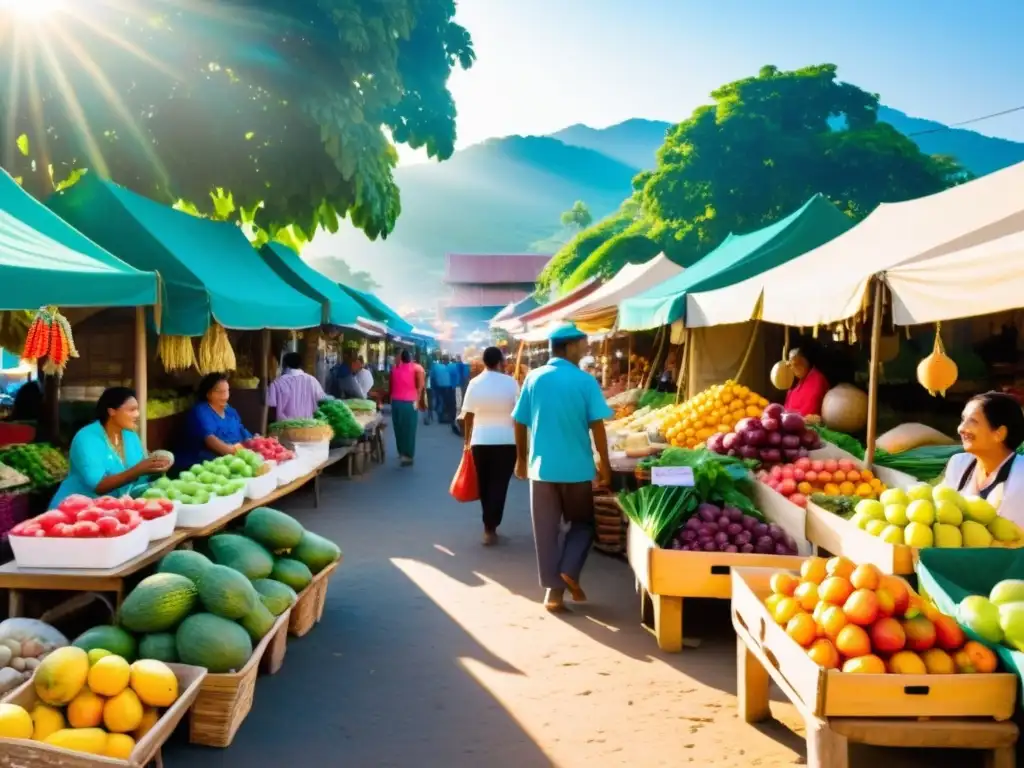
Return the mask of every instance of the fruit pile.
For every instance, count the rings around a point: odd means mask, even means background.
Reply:
[[[143,499],[167,499],[191,505],[204,505],[213,498],[231,496],[244,490],[249,479],[265,474],[270,470],[260,455],[248,449],[242,449],[231,455],[223,456],[194,465],[189,470],[181,472],[176,481],[163,477],[153,482],[142,494]]]
[[[769,470],[760,470],[757,475],[758,479],[802,508],[806,507],[808,499],[812,494],[820,493],[830,496],[854,496],[863,499],[874,499],[885,490],[884,484],[869,470],[859,468],[853,461],[842,459],[813,460],[804,456],[791,464],[775,465]]]
[[[10,446],[0,449],[0,462],[20,472],[29,479],[34,490],[47,489],[60,483],[68,475],[68,462],[59,450],[46,443],[27,443]]]
[[[841,669],[844,673],[945,674],[995,671],[997,663],[994,653],[982,644],[968,639],[956,620],[940,612],[899,577],[884,575],[873,565],[856,565],[844,557],[827,559],[812,557],[803,562],[799,574],[783,570],[773,574],[770,581],[772,593],[764,602],[769,613],[818,665],[828,669]]]
[[[0,704],[0,736],[15,739],[30,739],[73,751],[128,760],[137,742],[159,721],[161,709],[171,706],[179,697],[178,681],[173,671],[161,661],[144,659],[130,664],[126,659],[100,648],[87,652],[77,647],[70,646],[55,650],[41,662],[34,676],[34,688],[38,701],[30,712],[15,703]]]
[[[342,555],[336,544],[308,531],[294,518],[272,509],[261,507],[248,514],[241,534],[229,533],[215,535],[205,542],[209,557],[197,551],[179,550],[168,553],[159,563],[157,573],[142,580],[124,599],[117,618],[118,625],[94,627],[75,640],[74,645],[89,650],[101,647],[131,659],[137,656],[204,667],[214,674],[240,670],[249,659],[255,647],[316,574],[336,561]]]
[[[769,405],[768,400],[747,388],[730,380],[720,385],[714,385],[683,403],[664,408],[655,422],[667,442],[674,446],[692,448],[706,441],[717,433],[725,434],[733,431],[739,421],[745,418],[760,418],[764,409]]]
[[[327,423],[333,430],[335,439],[357,439],[364,433],[364,428],[356,419],[351,409],[342,400],[327,400],[320,402],[318,410],[314,413],[315,418]]]
[[[43,659],[56,648],[67,645],[67,640],[51,626],[36,619],[7,619],[0,624],[0,694],[4,694],[21,684],[32,675]]]
[[[957,617],[960,623],[991,644],[1002,644],[1014,650],[1024,651],[1024,580],[1006,579],[995,584],[987,597],[978,595],[969,596],[963,599],[957,607]]]
[[[768,466],[785,462],[791,462],[808,455],[809,450],[821,448],[821,440],[817,432],[807,427],[802,416],[794,412],[786,412],[780,404],[771,404],[765,408],[760,418],[748,417],[738,420],[733,431],[713,433],[707,440],[707,448],[713,452],[759,461]]]
[[[155,519],[173,511],[173,504],[147,501],[128,497],[116,498],[108,496],[93,499],[80,495],[71,495],[63,500],[57,508],[17,524],[10,532],[10,536],[68,538],[113,538],[125,535],[136,529],[144,519]]]
[[[696,514],[688,519],[673,541],[671,548],[676,550],[739,553],[754,553],[788,555],[797,555],[796,541],[775,523],[766,523],[731,506],[720,507],[709,503],[702,503],[698,508]]]
[[[911,486],[906,491],[894,488],[884,491],[878,501],[865,500],[858,503],[851,521],[857,526],[891,544],[900,544],[917,548],[937,547],[944,548],[981,548],[995,546],[1014,547],[1024,536],[1020,528],[1009,519],[998,516],[997,511],[989,502],[979,497],[963,497],[954,489],[944,486],[933,487],[925,482]]]
[[[264,437],[260,436],[251,438],[243,443],[245,448],[258,454],[265,461],[273,461],[280,463],[293,459],[295,456],[293,452],[285,448],[276,437]]]

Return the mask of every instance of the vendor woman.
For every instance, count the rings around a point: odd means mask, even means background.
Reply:
[[[965,453],[953,456],[947,464],[943,483],[966,496],[980,496],[999,508],[1003,516],[1024,525],[1024,458],[1015,454],[1024,441],[1024,414],[1019,403],[1009,395],[997,392],[989,392],[972,398],[963,410],[959,433]]]
[[[188,413],[184,441],[178,459],[180,467],[186,468],[199,462],[234,453],[242,447],[241,443],[253,436],[244,426],[237,411],[228,404],[230,393],[227,374],[211,373],[203,377],[197,388],[195,404]]]
[[[805,417],[820,416],[823,402],[829,388],[829,383],[825,376],[813,365],[804,351],[795,347],[789,354],[789,366],[795,377],[795,381],[787,393],[784,404],[785,410],[799,413]]]
[[[140,413],[139,404],[133,391],[124,387],[111,387],[103,392],[96,405],[96,420],[78,431],[70,444],[69,471],[50,504],[52,509],[68,496],[78,494],[93,497],[108,495],[121,495],[149,475],[166,471],[169,467],[167,460],[146,456],[140,439],[136,431]]]

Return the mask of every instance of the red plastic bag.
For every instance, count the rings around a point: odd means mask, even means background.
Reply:
[[[458,467],[451,483],[449,491],[451,496],[458,502],[465,503],[479,500],[479,492],[477,475],[471,451],[469,449],[465,449]]]

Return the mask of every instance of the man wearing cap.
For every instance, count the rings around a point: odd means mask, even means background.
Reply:
[[[564,589],[569,589],[574,601],[581,602],[587,599],[578,582],[594,536],[593,483],[595,472],[591,434],[600,458],[600,484],[609,486],[611,474],[604,420],[613,416],[596,380],[579,368],[579,362],[587,350],[586,335],[571,323],[557,326],[549,335],[550,358],[546,365],[529,372],[513,412],[517,452],[516,477],[530,480],[531,513],[541,586],[546,589],[544,605],[548,611],[562,611]],[[560,547],[559,534],[563,517],[570,524]]]

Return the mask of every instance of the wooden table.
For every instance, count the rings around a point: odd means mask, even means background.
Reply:
[[[207,537],[219,531],[232,521],[258,507],[265,506],[293,492],[313,480],[318,504],[319,498],[319,476],[326,467],[343,459],[346,453],[340,453],[301,477],[261,498],[250,500],[202,528],[178,528],[171,536],[153,543],[142,554],[112,569],[100,570],[19,568],[14,560],[0,565],[0,589],[8,590],[8,613],[10,617],[22,617],[24,610],[24,592],[28,590],[110,593],[116,595],[116,607],[119,608],[124,597],[126,581],[134,575],[156,563],[167,553],[181,546],[190,546],[191,539]]]

